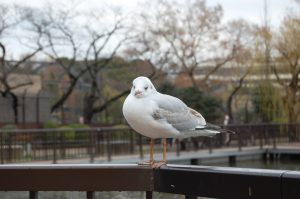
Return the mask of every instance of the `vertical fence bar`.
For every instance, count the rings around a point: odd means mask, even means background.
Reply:
[[[57,138],[56,140],[57,135],[56,137],[57,132],[54,130],[53,133],[53,164],[56,164],[57,162]]]
[[[242,151],[242,136],[240,132],[238,135],[238,151]]]
[[[65,159],[65,139],[68,138],[68,134],[71,133],[69,134],[73,133],[68,131],[63,131],[63,130],[59,132],[59,149],[60,153],[59,153],[61,158],[64,159]]]
[[[128,131],[130,135],[130,154],[134,154],[134,134],[129,131]]]
[[[265,132],[259,132],[259,139],[260,149],[263,149],[263,133]]]
[[[176,155],[179,156],[180,156],[180,142],[177,138],[176,140]]]
[[[139,147],[140,159],[143,159],[144,158],[143,147],[143,142],[142,137],[139,133],[138,135],[139,139]]]
[[[95,150],[95,135],[94,131],[89,131],[90,137],[90,151],[89,149],[90,155],[90,163],[93,163],[94,162],[94,158],[95,154],[94,156]]]
[[[208,138],[209,152],[210,155],[213,151],[212,143],[211,138]]]
[[[4,164],[4,154],[3,150],[4,146],[3,148],[4,143],[3,132],[0,132],[0,150],[1,160],[1,164]]]
[[[264,131],[265,143],[267,146],[270,144],[269,137],[269,125],[268,127],[265,123],[263,126],[264,127]]]
[[[38,191],[29,191],[29,199],[38,199]]]
[[[110,141],[111,137],[110,139],[111,135],[110,137],[110,131],[108,131],[106,132],[107,144],[107,161],[110,162],[111,160],[111,139]]]
[[[12,132],[8,132],[7,134],[8,138],[8,162],[11,163],[12,161]]]
[[[153,197],[153,192],[151,191],[146,191],[146,199],[152,199]]]
[[[277,136],[275,135],[279,134],[278,131],[274,131],[274,129],[273,127],[271,134],[273,138],[273,149],[276,149],[277,147],[277,143],[276,138]]]
[[[95,197],[95,192],[93,191],[87,191],[86,194],[86,198],[89,199],[94,199]]]
[[[299,124],[295,124],[295,129],[297,138],[297,142],[298,144],[296,145],[299,145],[300,137],[298,130],[299,130]]]

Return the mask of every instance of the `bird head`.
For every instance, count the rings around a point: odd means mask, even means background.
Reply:
[[[136,98],[140,98],[147,97],[147,96],[152,94],[152,93],[156,92],[156,90],[150,79],[146,77],[140,76],[133,80],[132,84],[131,95],[135,96]]]

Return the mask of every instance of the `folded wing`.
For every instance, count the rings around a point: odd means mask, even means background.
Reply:
[[[161,95],[153,97],[153,99],[157,104],[159,108],[153,112],[153,118],[157,120],[165,120],[175,128],[179,131],[182,131],[195,130],[197,126],[205,126],[206,124],[205,120],[200,113],[188,107],[179,99],[168,95],[159,94]]]

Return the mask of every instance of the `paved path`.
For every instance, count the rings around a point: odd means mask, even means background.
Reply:
[[[214,149],[212,153],[207,150],[190,151],[186,152],[180,152],[179,156],[174,152],[167,152],[167,159],[169,163],[186,163],[190,164],[191,159],[201,159],[210,160],[222,158],[226,158],[230,156],[242,156],[259,155],[264,153],[266,149],[259,149],[259,147],[245,147],[242,151],[238,151],[237,148],[230,148]],[[116,155],[112,156],[112,160],[108,161],[106,156],[96,157],[94,159],[94,163],[101,164],[125,164],[136,163],[141,161],[139,154],[135,154],[131,155],[120,155],[116,156]],[[90,163],[90,158],[83,158],[81,159],[75,159],[57,160],[57,163],[66,164],[71,164]],[[25,162],[21,164],[47,164],[52,163],[51,159],[50,161],[43,161]],[[162,160],[162,153],[155,153],[153,157],[157,160]],[[149,154],[144,154],[144,160],[147,160],[149,158]]]
[[[278,146],[277,149],[273,149],[270,145],[261,149],[257,146],[253,147],[243,147],[241,151],[236,148],[228,148],[214,149],[212,153],[207,150],[190,151],[184,152],[180,152],[179,156],[174,152],[167,152],[167,159],[169,163],[178,164],[191,164],[191,160],[198,160],[201,162],[206,162],[227,161],[229,157],[233,156],[237,158],[247,159],[252,158],[260,158],[265,152],[280,154],[300,154],[300,146]],[[116,155],[112,156],[112,160],[108,161],[106,156],[95,157],[93,163],[98,164],[127,164],[136,163],[141,161],[139,154],[134,154],[132,155]],[[90,158],[82,158],[80,159],[70,159],[62,160],[58,159],[57,162],[59,164],[83,164],[90,163]],[[36,161],[32,162],[16,163],[19,164],[50,164],[53,162],[50,160],[48,161]],[[155,160],[162,160],[162,153],[155,153],[154,156]],[[144,153],[144,160],[148,160],[150,154]]]

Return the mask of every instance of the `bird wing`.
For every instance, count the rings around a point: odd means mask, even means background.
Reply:
[[[175,128],[180,131],[189,130],[194,130],[198,126],[205,126],[206,124],[205,120],[201,114],[194,110],[190,108],[183,102],[179,99],[175,97],[158,93],[157,95],[152,96],[152,100],[158,105],[158,109],[155,110],[152,115],[155,120],[165,120]]]

